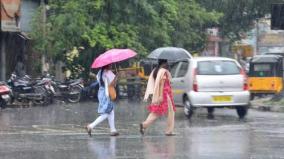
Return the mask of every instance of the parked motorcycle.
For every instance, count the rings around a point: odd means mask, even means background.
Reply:
[[[44,94],[45,99],[45,103],[48,104],[49,104],[53,103],[54,99],[54,97],[55,91],[53,86],[52,83],[53,82],[51,77],[47,76],[48,77],[43,77],[39,79],[37,79],[37,82],[35,92],[37,93]]]
[[[97,100],[97,95],[99,87],[98,81],[94,81],[84,87],[82,90],[82,98],[80,98],[84,101],[89,100],[97,101],[98,99]]]
[[[81,79],[78,79],[74,80],[70,80],[64,83],[57,81],[53,81],[52,86],[54,87],[55,93],[55,97],[64,98],[62,99],[66,100],[71,103],[76,103],[80,101],[81,97],[81,93],[83,88],[84,88],[83,84],[83,80]]]
[[[22,78],[18,78],[15,74],[11,74],[10,78],[7,83],[13,92],[11,94],[12,102],[16,101],[24,103],[27,103],[32,102],[32,103],[37,105],[40,104],[47,104],[45,95],[43,92],[43,85],[45,84],[38,81],[32,81],[30,77],[28,76],[27,75]]]
[[[10,91],[9,87],[5,84],[6,83],[0,82],[0,108],[2,109],[6,108],[7,103],[11,100],[10,95]]]

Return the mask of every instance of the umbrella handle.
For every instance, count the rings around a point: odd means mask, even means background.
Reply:
[[[118,73],[117,66],[115,63],[115,69],[116,75]]]
[[[115,63],[115,71],[116,79],[119,77],[118,74],[119,76],[117,66]]]

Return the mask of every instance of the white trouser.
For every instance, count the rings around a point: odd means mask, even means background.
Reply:
[[[98,117],[95,121],[88,125],[89,128],[94,129],[96,126],[107,118],[108,118],[108,121],[110,129],[111,132],[115,132],[117,131],[115,127],[114,118],[114,110],[112,110],[110,114],[103,114]]]

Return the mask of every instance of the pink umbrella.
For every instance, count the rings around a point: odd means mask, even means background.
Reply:
[[[92,64],[91,68],[99,68],[113,63],[122,61],[133,57],[137,55],[137,53],[130,49],[111,49],[102,54],[98,57],[96,58]]]

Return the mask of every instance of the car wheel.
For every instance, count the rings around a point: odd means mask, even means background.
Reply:
[[[208,114],[207,118],[210,119],[214,119],[214,114],[213,114],[215,109],[212,107],[208,107],[207,110]]]
[[[251,93],[250,98],[250,100],[254,100],[255,96],[255,94],[253,93]]]
[[[248,106],[237,106],[236,109],[237,113],[239,117],[239,119],[243,119],[246,115],[248,111]]]
[[[215,109],[212,107],[208,107],[207,110],[208,114],[213,114]]]
[[[184,112],[187,118],[190,119],[192,117],[193,113],[193,108],[187,96],[186,98],[185,96],[184,101]]]

